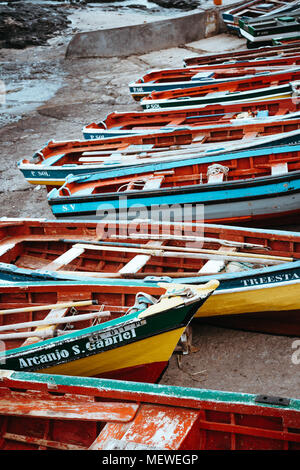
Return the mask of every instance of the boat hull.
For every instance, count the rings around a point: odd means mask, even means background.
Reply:
[[[60,197],[54,192],[49,193],[48,200],[54,216],[58,218],[98,219],[103,220],[108,216],[112,218],[133,221],[143,213],[143,218],[147,219],[158,220],[163,216],[165,220],[187,220],[196,222],[217,223],[241,224],[250,225],[260,220],[281,220],[282,225],[293,216],[299,214],[300,175],[296,172],[292,174],[287,174],[274,177],[269,177],[214,184],[183,186],[150,191],[141,191],[123,192],[121,197],[118,193],[107,193],[83,196]]]
[[[287,84],[276,87],[262,88],[255,89],[248,91],[244,91],[228,93],[229,92],[220,93],[216,96],[212,93],[202,97],[180,97],[180,99],[158,99],[146,98],[142,99],[140,103],[142,108],[149,111],[168,108],[172,109],[191,108],[197,106],[213,104],[220,104],[240,102],[250,102],[288,98],[293,98],[293,91],[289,83]]]
[[[0,377],[0,449],[5,450],[38,450],[42,449],[71,450],[104,450],[106,456],[108,450],[142,450],[149,452],[158,451],[161,458],[161,451],[212,450],[300,450],[299,426],[300,402],[295,398],[276,397],[265,395],[259,395],[145,383],[107,380],[94,378],[64,376],[8,371]]]
[[[173,297],[162,309],[158,303],[154,313],[144,315],[148,310],[132,313],[107,322],[50,339],[8,350],[0,353],[0,361],[1,369],[6,369],[28,371],[43,373],[100,377],[121,378],[128,380],[150,380],[154,382],[159,379],[184,331],[199,307],[213,291],[211,291],[194,302],[188,301],[186,305],[181,297]]]

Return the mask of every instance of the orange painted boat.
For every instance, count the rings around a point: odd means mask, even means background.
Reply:
[[[60,221],[32,219],[7,219],[0,221],[1,242],[0,275],[1,282],[29,284],[53,283],[58,293],[42,301],[58,302],[66,300],[67,292],[54,284],[74,280],[106,285],[106,296],[121,306],[120,294],[125,296],[123,300],[129,307],[134,301],[134,293],[143,291],[155,297],[158,282],[173,282],[179,284],[195,284],[217,279],[221,283],[215,292],[196,313],[195,319],[230,327],[273,334],[300,336],[299,310],[300,262],[300,234],[295,232],[205,224],[177,223],[138,221],[120,223],[88,221]],[[87,286],[76,294],[75,300],[85,299]],[[164,256],[160,249],[167,251],[170,256]],[[191,257],[183,255],[188,252],[195,254]]]
[[[191,157],[200,157],[204,156],[214,158],[215,155],[242,149],[256,148],[297,143],[299,140],[300,118],[290,119],[284,117],[273,122],[271,116],[270,121],[233,123],[222,125],[213,125],[178,128],[169,132],[160,132],[137,135],[94,140],[63,141],[59,142],[51,141],[30,159],[26,158],[18,162],[18,167],[28,182],[32,184],[45,184],[49,190],[54,186],[62,186],[69,175],[77,176],[128,167],[134,170],[135,165],[139,167],[146,163],[170,161],[174,159],[186,160]]]
[[[189,160],[170,161],[169,165],[154,172],[152,167],[149,172],[138,171],[134,173],[117,176],[115,173],[104,179],[102,172],[74,177],[70,175],[62,187],[53,189],[48,195],[48,201],[54,215],[58,218],[101,219],[107,217],[119,219],[125,217],[131,220],[141,211],[144,217],[159,220],[159,217],[169,217],[172,209],[174,220],[183,220],[182,216],[196,222],[204,220],[209,223],[246,224],[251,226],[267,222],[277,225],[287,225],[300,214],[298,201],[300,193],[300,164],[299,153],[288,151],[292,147],[287,146],[285,151],[279,152],[276,146],[273,151],[269,148],[237,156],[233,154],[227,159],[226,154],[221,157],[196,159],[193,163]]]
[[[272,46],[261,47],[255,50],[244,49],[218,54],[204,54],[200,56],[191,57],[184,59],[184,64],[187,66],[192,66],[222,64],[230,63],[234,65],[240,62],[264,59],[270,57],[270,58],[283,57],[287,54],[288,55],[293,53],[298,54],[300,50],[300,40],[297,41],[293,41],[289,44],[275,44]]]
[[[198,126],[227,124],[237,122],[241,119],[245,122],[249,120],[261,120],[273,117],[276,119],[285,118],[300,110],[300,101],[289,98],[281,99],[260,101],[251,103],[222,104],[208,105],[193,109],[169,110],[153,112],[142,111],[124,112],[114,112],[110,114],[102,121],[98,123],[91,123],[83,128],[83,135],[85,139],[97,139],[139,134],[147,134],[151,130],[151,132],[172,130],[182,126]]]
[[[133,98],[137,101],[153,92],[160,92],[177,89],[186,89],[219,84],[228,83],[232,84],[241,80],[247,80],[250,84],[258,77],[264,75],[269,76],[269,82],[272,83],[273,79],[273,74],[289,72],[290,69],[300,64],[300,55],[294,55],[289,59],[277,59],[277,64],[270,59],[265,61],[265,64],[252,62],[250,66],[223,67],[221,66],[201,66],[171,69],[151,70],[140,78],[134,81],[129,83],[129,90]]]
[[[184,463],[196,464],[203,457],[196,453],[189,455],[188,450],[300,450],[300,403],[298,399],[232,392],[199,389],[184,387],[115,381],[92,378],[57,376],[9,371],[1,373],[0,388],[0,450],[103,450],[107,461],[114,456],[104,451],[140,451],[130,455],[153,465],[167,458],[185,458]],[[185,455],[168,455],[167,451],[185,451]],[[154,452],[164,450],[163,454]]]
[[[296,68],[290,70],[271,72],[268,74],[263,74],[250,78],[242,78],[236,81],[219,83],[187,88],[179,88],[170,90],[153,92],[141,100],[141,105],[143,109],[150,109],[173,108],[185,106],[197,106],[216,103],[231,103],[237,101],[258,101],[283,97],[290,97],[297,92],[292,88],[297,86],[300,76],[300,68]]]

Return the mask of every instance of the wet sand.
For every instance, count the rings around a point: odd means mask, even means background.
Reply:
[[[81,131],[83,126],[93,121],[99,121],[112,111],[140,110],[139,105],[132,100],[128,90],[128,82],[141,76],[150,68],[180,67],[184,58],[207,52],[234,50],[245,47],[245,40],[224,34],[180,47],[127,58],[64,60],[65,50],[74,28],[81,30],[89,27],[88,18],[75,12],[74,22],[68,33],[53,38],[47,46],[31,47],[24,50],[0,50],[0,60],[2,64],[2,78],[8,91],[5,112],[3,107],[0,123],[0,216],[15,217],[53,217],[47,203],[45,188],[28,185],[15,165],[19,159],[30,157],[49,140],[62,140],[82,137]],[[294,338],[246,332],[203,325],[193,322],[193,342],[195,352],[178,360],[174,354],[160,383],[194,387],[300,398],[299,377],[299,365],[293,364],[292,359]],[[102,27],[109,23],[117,25],[121,19],[120,15],[114,17],[108,13]]]

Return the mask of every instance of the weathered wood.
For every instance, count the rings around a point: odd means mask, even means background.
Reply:
[[[85,250],[81,248],[80,249],[77,244],[77,246],[74,246],[69,250],[54,260],[50,263],[41,268],[41,271],[56,271],[60,269],[62,267],[67,265],[82,254]]]
[[[51,310],[45,318],[47,320],[47,324],[43,326],[37,327],[34,332],[16,333],[11,334],[1,335],[2,339],[6,339],[13,338],[18,338],[26,337],[27,339],[23,345],[24,346],[28,344],[32,344],[39,341],[42,338],[50,337],[54,336],[55,331],[58,326],[57,321],[61,319],[62,317],[66,316],[69,310],[69,306],[65,308]],[[6,338],[3,337],[6,336]]]
[[[7,393],[7,396],[1,394],[0,413],[5,416],[9,415],[18,416],[26,415],[31,417],[35,417],[53,419],[67,419],[93,421],[112,421],[127,422],[133,419],[135,415],[139,405],[135,403],[105,402],[73,402],[65,400],[53,400],[31,399],[25,394],[19,392],[17,393]]]
[[[260,249],[265,250],[269,249],[263,245],[228,240],[210,237],[191,236],[164,234],[134,234],[134,238],[137,239],[157,240],[161,239],[165,241],[170,240],[191,242],[216,243],[226,246],[236,246],[241,248],[254,249]],[[129,237],[126,235],[111,235],[111,238],[116,239],[126,239]]]
[[[224,269],[226,262],[225,260],[208,260],[202,267],[199,271],[200,274],[204,275],[208,275],[208,273],[217,273]],[[227,247],[223,247],[219,249],[222,250],[227,251],[236,249],[238,248]]]
[[[271,165],[271,174],[275,176],[278,175],[288,173],[288,166],[287,162],[283,163],[279,163],[275,164],[275,163]]]
[[[27,436],[6,432],[2,435],[2,438],[7,440],[26,443],[55,449],[60,450],[87,450],[87,448],[83,446],[65,443],[60,442],[52,440],[39,438],[31,436]]]
[[[21,313],[37,311],[50,310],[65,308],[70,307],[68,308],[75,307],[80,307],[84,306],[93,305],[94,301],[92,300],[88,300],[86,301],[71,302],[52,304],[48,305],[36,306],[17,308],[4,310],[0,310],[0,314],[2,315],[9,314]]]
[[[72,323],[95,318],[100,317],[108,317],[112,314],[108,311],[103,311],[99,312],[88,313],[79,315],[70,316],[63,318],[59,318],[53,319],[54,324]],[[29,328],[46,325],[47,326],[51,325],[51,322],[47,316],[47,319],[28,322],[17,323],[13,324],[4,325],[0,326],[0,331],[21,329],[25,328]]]
[[[15,247],[15,243],[7,243],[5,244],[0,246],[0,256],[4,255],[6,253],[10,250]]]
[[[144,267],[151,258],[151,255],[137,255],[119,270],[120,275],[139,272],[138,271],[143,267]],[[156,247],[160,247],[163,243],[163,241],[157,241],[155,242],[149,242],[145,244],[146,248],[149,244]]]
[[[268,255],[241,253],[236,253],[232,251],[227,253],[223,251],[178,247],[168,247],[164,250],[149,246],[148,249],[144,248],[136,248],[126,247],[126,252],[133,252],[155,256],[169,257],[174,256],[181,258],[183,257],[201,259],[205,258],[218,259],[224,259],[230,261],[240,258],[244,261],[253,263],[258,262],[265,264],[275,265],[278,264],[293,261],[293,258]],[[124,252],[124,248],[120,247],[107,246],[103,245],[90,245],[78,244],[80,247],[91,250]]]

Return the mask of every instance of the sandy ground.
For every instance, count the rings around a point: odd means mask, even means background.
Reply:
[[[2,79],[7,90],[6,105],[2,104],[0,120],[0,216],[17,217],[53,217],[47,204],[45,188],[28,185],[15,165],[18,160],[32,155],[48,141],[81,138],[82,125],[101,120],[112,111],[140,110],[139,105],[132,100],[128,90],[128,82],[141,76],[148,69],[181,66],[184,58],[207,52],[234,50],[245,46],[244,40],[225,34],[203,40],[177,48],[126,58],[71,60],[65,60],[64,55],[72,30],[65,36],[58,36],[49,42],[48,46],[29,48],[25,50],[0,50],[0,58],[2,65]],[[196,352],[182,357],[179,362],[174,354],[160,383],[194,387],[300,398],[299,375],[300,365],[293,364],[292,359],[294,338],[261,334],[202,325],[193,322],[193,343]],[[73,27],[83,31],[91,16],[81,16],[75,13]],[[117,25],[119,18],[110,16],[110,25]]]

